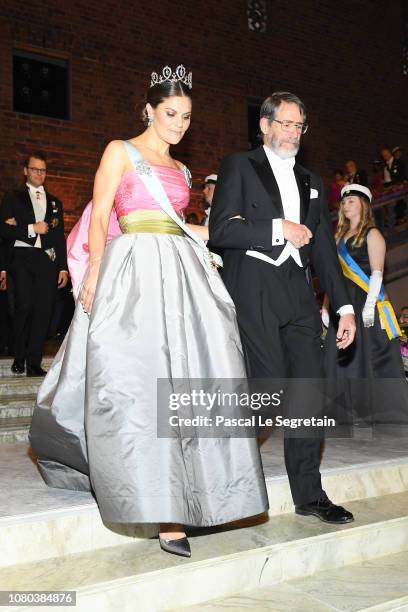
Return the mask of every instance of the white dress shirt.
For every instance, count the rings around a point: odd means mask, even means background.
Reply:
[[[387,161],[384,166],[383,175],[383,179],[384,183],[388,183],[392,181],[391,170],[391,169],[394,159],[395,158],[391,157],[390,160]]]
[[[46,213],[47,204],[45,191],[43,186],[35,187],[29,183],[26,183],[33,206],[35,214],[36,222],[44,221]],[[34,232],[33,228],[33,224],[28,224],[28,237],[31,238],[37,236],[35,243],[33,246],[37,248],[41,248],[41,237]],[[14,244],[15,247],[31,247],[32,245],[21,240],[16,240]]]
[[[287,159],[282,159],[267,146],[264,144],[264,150],[276,179],[281,197],[284,215],[284,219],[299,224],[300,222],[300,198],[297,184],[293,169],[295,164],[295,156]],[[248,255],[265,261],[278,267],[291,256],[300,267],[303,267],[299,251],[293,244],[287,241],[285,246],[278,258],[274,260],[270,257],[256,251],[247,251]],[[282,223],[283,219],[272,219],[272,246],[278,246],[284,244],[283,226]],[[341,316],[345,314],[354,314],[354,310],[352,305],[348,304],[340,307],[337,312]]]
[[[281,197],[284,215],[284,219],[288,220],[294,223],[300,224],[300,198],[297,184],[293,169],[295,164],[295,156],[287,159],[282,159],[264,144],[264,149],[278,185],[279,190]],[[285,261],[291,256],[300,267],[302,266],[299,250],[292,244],[288,240],[279,258],[275,261],[275,265],[279,265]],[[282,219],[274,219],[272,231],[272,245],[277,246],[284,244]]]
[[[209,206],[205,211],[205,216],[203,220],[203,226],[204,226],[208,227],[209,223],[209,219],[211,210],[211,206]]]

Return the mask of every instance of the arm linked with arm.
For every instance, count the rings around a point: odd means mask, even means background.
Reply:
[[[219,174],[210,216],[209,231],[211,246],[222,249],[248,249],[271,250],[272,244],[272,219],[259,219],[253,220],[245,219],[242,185],[242,176],[238,166],[238,159],[233,155],[226,158],[222,163]]]

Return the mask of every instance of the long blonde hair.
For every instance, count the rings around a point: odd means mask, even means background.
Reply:
[[[370,203],[365,197],[355,196],[359,198],[361,205],[361,214],[359,223],[357,227],[357,232],[352,241],[352,245],[358,247],[362,246],[369,230],[377,226],[376,224]],[[344,236],[348,231],[350,227],[350,220],[345,217],[343,207],[343,199],[340,203],[337,228],[335,236],[335,240],[337,244]]]

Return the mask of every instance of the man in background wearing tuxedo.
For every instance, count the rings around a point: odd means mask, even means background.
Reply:
[[[400,157],[396,158],[392,153],[389,148],[383,148],[381,152],[381,156],[383,160],[384,164],[383,169],[383,185],[387,187],[393,184],[399,183],[406,180],[406,171],[404,161]]]
[[[204,181],[203,190],[205,209],[205,214],[201,222],[202,226],[209,226],[209,220],[215,187],[217,182],[217,174],[212,174],[205,177]]]
[[[355,331],[354,311],[350,304],[333,237],[321,179],[295,162],[301,136],[307,130],[305,106],[297,96],[286,92],[277,92],[266,99],[261,108],[260,128],[263,134],[264,145],[253,151],[232,154],[224,159],[219,172],[210,218],[209,233],[211,246],[223,251],[223,279],[235,303],[240,331],[248,368],[248,376],[252,379],[323,379],[320,314],[307,271],[311,260],[322,287],[340,316],[337,334],[338,348],[343,349],[353,342]],[[321,437],[301,437],[285,436],[284,445],[286,466],[296,511],[300,515],[314,515],[324,521],[339,524],[353,521],[352,514],[329,500],[321,485],[320,467]]]
[[[5,241],[0,237],[0,354],[6,355],[12,348],[12,335],[9,328],[9,308],[7,290],[7,251]]]
[[[27,376],[42,376],[46,373],[41,367],[42,353],[52,312],[57,286],[62,289],[67,283],[68,277],[64,231],[63,209],[60,200],[46,191],[44,185],[47,170],[45,157],[39,153],[32,153],[26,160],[24,167],[26,182],[24,189],[6,193],[0,207],[0,237],[7,239],[9,248],[8,269],[14,280],[15,308],[14,324],[15,340],[15,359],[11,369],[15,373],[22,373],[26,370]]]
[[[360,184],[368,187],[368,182],[367,171],[360,169],[358,169],[356,164],[354,160],[350,160],[345,163],[345,178],[349,184]]]

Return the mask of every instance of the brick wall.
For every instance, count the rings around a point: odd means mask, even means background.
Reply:
[[[247,148],[247,97],[265,97],[273,90],[288,89],[298,94],[308,106],[310,130],[304,140],[303,157],[309,167],[329,179],[333,169],[351,157],[364,167],[375,157],[382,146],[400,144],[408,150],[408,117],[406,111],[408,78],[402,76],[401,47],[402,24],[399,0],[344,0],[341,4],[330,0],[271,0],[270,25],[267,34],[257,34],[247,29],[245,0],[159,0],[152,2],[113,0],[73,0],[69,3],[47,0],[31,0],[29,4],[7,0],[2,0],[0,8],[0,194],[17,184],[21,176],[21,163],[28,150],[40,148],[49,155],[48,189],[63,199],[70,226],[91,195],[93,176],[101,153],[108,140],[135,136],[142,128],[136,109],[148,84],[151,70],[182,62],[193,70],[194,113],[191,129],[173,154],[189,164],[194,178],[193,202],[200,201],[200,187],[203,176],[216,170],[222,157],[229,152]],[[69,58],[71,65],[72,116],[70,122],[12,113],[12,48]]]

